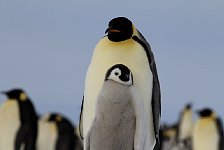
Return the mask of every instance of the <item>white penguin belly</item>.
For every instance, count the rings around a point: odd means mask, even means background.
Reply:
[[[43,120],[39,120],[38,125],[38,131],[37,148],[39,150],[55,150],[56,143],[57,137],[57,131],[56,124],[54,123],[50,123]]]
[[[182,139],[190,138],[192,134],[193,121],[192,118],[192,112],[190,112],[186,113],[183,117],[183,120],[182,120],[180,128],[180,133],[179,138]]]
[[[14,150],[15,140],[17,132],[20,126],[20,122],[19,107],[18,103],[14,100],[6,100],[2,105],[0,109],[0,150]]]
[[[150,68],[147,56],[145,51],[142,46],[132,39],[118,43],[109,41],[106,36],[98,43],[94,51],[91,63],[88,69],[87,76],[86,74],[85,93],[84,92],[85,99],[83,115],[83,125],[84,139],[92,125],[95,114],[95,110],[96,98],[100,91],[105,78],[106,71],[111,67],[116,64],[123,64],[127,66],[132,71],[133,77],[134,85],[139,91],[144,101],[144,104],[147,114],[149,114],[148,123],[149,128],[145,131],[149,133],[149,140],[148,138],[149,145],[153,145],[155,141],[154,135],[152,113],[151,102],[153,77]]]
[[[213,122],[208,123],[204,122],[207,120],[203,120],[203,122],[201,122],[197,125],[196,126],[194,132],[193,140],[194,150],[218,150],[218,143],[219,139],[218,134],[216,128],[216,124]]]

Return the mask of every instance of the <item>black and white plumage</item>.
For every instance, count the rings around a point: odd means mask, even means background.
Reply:
[[[75,128],[71,122],[65,117],[62,115],[58,113],[51,113],[45,115],[41,118],[39,123],[40,129],[40,138],[38,142],[39,149],[42,150],[82,150],[83,148],[82,144],[79,138],[76,134],[75,132]]]
[[[199,118],[194,127],[193,134],[193,138],[192,142],[193,148],[195,150],[223,150],[224,148],[224,135],[222,122],[221,120],[213,110],[209,108],[204,108],[198,112],[199,116]]]
[[[177,132],[177,136],[178,140],[183,140],[191,137],[192,133],[193,123],[193,117],[192,104],[190,103],[186,105],[180,114],[179,119],[178,127]]]
[[[85,86],[85,90],[82,105],[80,116],[80,133],[84,138],[84,142],[87,134],[93,122],[95,115],[95,107],[96,99],[102,87],[104,81],[104,77],[106,73],[108,68],[116,64],[123,64],[132,70],[133,77],[135,82],[134,86],[138,89],[143,100],[146,110],[147,118],[148,116],[149,125],[146,132],[148,132],[150,138],[148,139],[151,146],[149,147],[155,147],[155,149],[159,149],[159,129],[161,108],[160,99],[160,88],[158,76],[155,62],[154,57],[149,44],[139,31],[135,28],[131,21],[124,17],[113,18],[109,23],[109,27],[106,31],[107,35],[102,38],[98,43],[95,48],[93,53],[92,60],[87,72]]]
[[[144,108],[144,104],[137,90],[133,85],[133,77],[130,70],[125,66],[121,64],[118,64],[111,67],[106,74],[104,83],[96,101],[96,115],[93,124],[90,129],[86,138],[85,143],[85,150],[112,150],[119,149],[142,150],[148,150],[147,134],[145,130],[147,126],[147,122],[146,113]]]
[[[37,118],[38,118],[33,105],[31,101],[27,95],[23,90],[19,89],[13,89],[9,91],[3,92],[2,93],[6,95],[8,99],[4,102],[1,108],[0,117],[0,144],[1,142],[0,149],[3,150],[20,150],[22,146],[26,150],[35,150],[36,148],[37,130]]]

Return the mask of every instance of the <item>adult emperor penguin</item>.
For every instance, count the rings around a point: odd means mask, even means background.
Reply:
[[[186,105],[181,113],[179,117],[179,121],[177,131],[177,140],[179,141],[183,141],[188,139],[191,138],[193,125],[193,118],[192,103],[191,105],[190,103]]]
[[[125,150],[123,149],[131,150],[148,150],[147,134],[145,130],[147,126],[147,122],[146,113],[144,107],[144,103],[141,98],[139,94],[137,89],[133,85],[133,77],[130,70],[125,66],[121,64],[118,64],[111,67],[106,74],[104,83],[96,101],[96,109],[95,118],[91,127],[86,137],[85,144],[85,150]]]
[[[218,118],[218,117],[214,111],[209,108],[206,108],[199,111],[199,118],[194,127],[193,134],[193,150],[223,150],[224,148],[224,136],[222,123],[220,118]]]
[[[37,127],[37,116],[33,105],[31,101],[27,95],[23,90],[19,89],[13,89],[9,91],[3,92],[2,93],[6,95],[8,98],[2,106],[0,112],[0,123],[1,121],[0,128],[0,134],[1,150],[20,150],[22,146],[26,150],[34,150],[36,149]]]
[[[48,127],[47,133],[40,133],[40,138],[38,141],[39,149],[42,150],[82,150],[83,148],[82,144],[79,138],[75,133],[75,128],[71,122],[65,117],[58,113],[50,113],[41,118],[42,126],[42,131],[44,131],[44,127],[43,125],[45,121],[45,129],[46,128]],[[44,136],[48,138],[44,145]],[[48,126],[46,126],[47,125],[48,123]],[[50,140],[50,144],[49,142]]]
[[[95,109],[96,99],[102,87],[107,69],[116,64],[123,64],[129,68],[132,72],[135,83],[135,87],[139,90],[139,92],[142,97],[146,111],[149,125],[147,131],[150,136],[149,142],[151,146],[150,145],[149,149],[159,149],[159,134],[160,114],[161,110],[160,99],[160,89],[159,80],[157,75],[157,71],[155,62],[154,57],[149,44],[139,31],[136,29],[130,20],[124,17],[113,18],[109,23],[109,26],[106,31],[107,35],[106,35],[99,41],[94,50],[91,62],[88,69],[86,77],[84,94],[80,116],[80,132],[83,137],[85,142],[85,137],[92,126],[95,115]]]

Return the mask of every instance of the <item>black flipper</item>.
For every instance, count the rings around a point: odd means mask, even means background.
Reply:
[[[219,150],[224,150],[224,135],[223,126],[222,122],[220,118],[217,118],[216,120],[218,132],[220,137],[219,142]]]
[[[21,149],[21,145],[24,143],[25,145],[25,139],[27,131],[24,130],[23,127],[20,127],[16,135],[15,142],[15,150],[20,150]]]
[[[81,139],[85,138],[83,136],[83,110],[84,100],[84,96],[83,96],[81,108],[79,122],[79,132]]]
[[[153,77],[153,83],[152,100],[151,104],[152,106],[153,120],[155,136],[156,140],[156,145],[154,149],[155,150],[160,149],[160,144],[159,133],[160,125],[161,107],[161,99],[160,86],[157,71],[154,56],[151,50],[151,48],[149,44],[140,32],[138,30],[139,37],[135,36],[133,36],[133,39],[143,46],[147,55],[151,71],[152,71]]]
[[[37,133],[37,129],[31,128],[30,125],[22,125],[19,129],[16,136],[15,145],[15,150],[20,150],[22,145],[24,144],[24,150],[36,150],[36,145]]]

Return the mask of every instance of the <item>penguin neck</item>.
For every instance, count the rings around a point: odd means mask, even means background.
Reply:
[[[73,135],[74,133],[74,128],[71,123],[65,120],[64,120],[60,122],[57,122],[58,134],[61,135]]]
[[[27,101],[18,101],[20,110],[20,117],[22,125],[24,123],[32,123],[37,124],[37,115],[36,113],[33,105],[29,99],[25,100]]]

